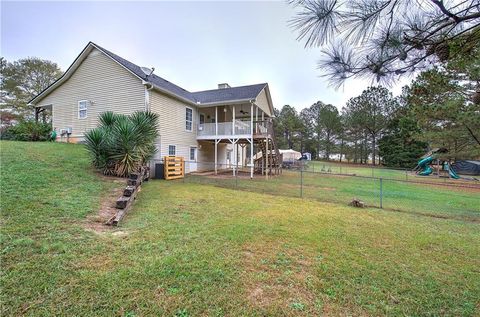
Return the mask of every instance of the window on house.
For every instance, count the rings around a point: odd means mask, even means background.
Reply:
[[[87,118],[87,112],[89,101],[85,100],[83,100],[78,102],[78,118],[81,119]]]
[[[193,111],[192,109],[187,107],[186,110],[186,130],[188,131],[192,131],[193,121]]]
[[[204,114],[200,114],[199,117],[199,122],[200,124],[204,124],[205,122],[205,116]]]
[[[190,160],[192,161],[196,161],[196,154],[197,148],[195,147],[191,147],[190,150]]]
[[[176,146],[174,145],[169,145],[168,152],[170,157],[171,156],[175,156],[176,154]]]

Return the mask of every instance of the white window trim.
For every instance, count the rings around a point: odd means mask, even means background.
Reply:
[[[186,115],[187,109],[190,109],[192,112],[192,118],[190,122],[191,122],[191,129],[189,130],[187,129],[186,124],[188,121],[185,116],[185,131],[188,132],[193,132],[194,118],[194,113],[193,108],[186,106],[185,109],[186,107],[185,111],[185,115]]]
[[[168,150],[167,148],[168,152],[168,156],[177,156],[176,155],[176,151],[177,153],[176,149],[176,145],[168,145]],[[170,147],[174,147],[174,151],[175,153],[172,155],[170,153]]]
[[[79,100],[77,104],[77,115],[78,119],[82,120],[88,118],[88,105],[90,104],[89,100]],[[80,109],[80,104],[81,102],[85,102],[86,104],[86,108],[84,109]],[[85,117],[80,117],[80,110],[85,110]]]

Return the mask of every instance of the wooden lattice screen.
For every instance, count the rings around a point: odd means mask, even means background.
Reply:
[[[164,159],[164,175],[166,180],[171,180],[176,179],[183,178],[185,173],[185,166],[183,157],[171,156],[165,156]]]

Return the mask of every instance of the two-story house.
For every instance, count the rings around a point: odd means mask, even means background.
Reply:
[[[140,67],[126,60],[94,43],[90,42],[61,77],[29,102],[38,113],[51,110],[52,124],[59,132],[58,137],[60,141],[81,142],[85,132],[97,126],[99,114],[106,111],[111,111],[128,115],[136,111],[143,110],[151,111],[159,114],[159,135],[155,160],[159,160],[166,156],[181,156],[185,158],[187,172],[210,169],[215,171],[219,169],[230,168],[234,171],[241,166],[249,168],[252,178],[254,173],[254,155],[260,151],[267,154],[257,164],[257,169],[264,173],[272,173],[273,159],[269,164],[269,157],[273,157],[278,151],[275,147],[271,122],[273,115],[273,106],[268,85],[265,83],[231,88],[228,84],[219,84],[217,89],[194,92],[188,91],[154,74],[152,70]]]

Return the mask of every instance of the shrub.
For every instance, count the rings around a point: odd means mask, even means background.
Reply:
[[[99,127],[91,130],[85,134],[85,141],[87,150],[90,154],[93,166],[107,175],[113,175],[124,177],[137,170],[152,158],[156,151],[155,145],[155,141],[158,136],[158,115],[150,112],[136,112],[129,116],[118,114],[111,112],[106,112],[101,114],[99,119],[100,123]]]
[[[7,140],[28,141],[45,141],[50,139],[51,128],[51,124],[36,122],[32,120],[27,121],[22,121],[15,125],[7,127],[1,131],[1,139]]]

